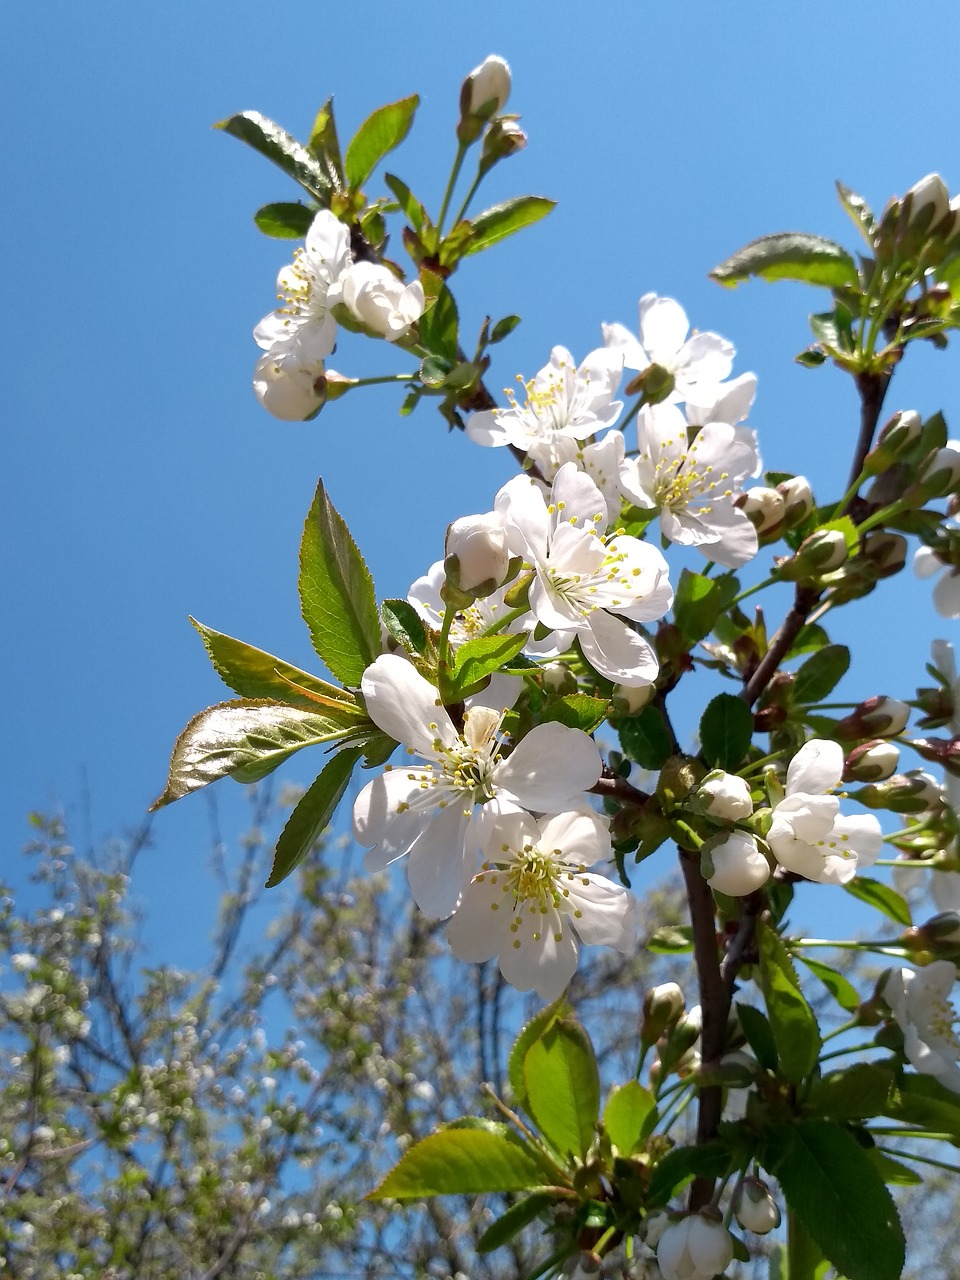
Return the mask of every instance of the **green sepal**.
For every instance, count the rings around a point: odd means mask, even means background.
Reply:
[[[554,1021],[565,1016],[570,1010],[565,998],[561,996],[558,1000],[540,1010],[521,1030],[511,1050],[508,1061],[508,1076],[516,1105],[526,1108],[526,1085],[523,1067],[525,1056],[530,1047],[549,1027]]]
[[[723,261],[709,273],[711,278],[724,286],[733,287],[753,276],[771,281],[780,280],[793,280],[831,288],[856,287],[859,281],[856,265],[850,254],[840,245],[828,239],[806,233],[778,233],[757,238]]]
[[[845,890],[852,896],[871,906],[896,923],[908,927],[912,924],[912,917],[908,903],[898,892],[888,885],[864,876],[857,876],[844,885]]]
[[[644,1136],[644,1123],[656,1104],[652,1092],[634,1079],[612,1089],[603,1112],[603,1123],[606,1134],[620,1155],[629,1155]]]
[[[722,693],[715,696],[707,706],[700,721],[700,737],[702,753],[709,765],[727,770],[735,770],[741,765],[750,747],[753,734],[753,714],[745,701],[733,694]]]
[[[802,705],[814,704],[825,700],[849,669],[850,662],[850,651],[846,646],[838,644],[827,644],[816,651],[803,663],[795,674],[791,689],[795,702]]]
[[[301,544],[299,586],[302,612],[315,649],[332,673],[345,685],[359,685],[363,672],[380,654],[380,624],[371,577],[345,523],[328,498],[321,479],[306,520]]]
[[[546,1210],[558,1203],[558,1195],[549,1191],[538,1191],[525,1196],[509,1208],[483,1232],[476,1244],[477,1252],[481,1254],[491,1252],[509,1242],[521,1230],[532,1223]]]
[[[767,1012],[777,1049],[780,1071],[790,1082],[799,1083],[812,1072],[816,1064],[821,1044],[821,1038],[816,1018],[802,993],[796,971],[783,941],[775,931],[760,920],[756,923],[760,955],[759,980],[765,999]]]
[[[550,213],[557,203],[547,198],[534,196],[520,196],[491,207],[471,219],[472,236],[466,250],[466,254],[474,254],[489,247],[526,226],[532,225]]]
[[[599,1111],[600,1083],[597,1062],[591,1041],[582,1026],[571,1019],[556,1019],[531,1045],[524,1056],[523,1069],[526,1098],[525,1107],[548,1144],[565,1160],[584,1159],[594,1139]]]
[[[321,712],[263,699],[241,699],[211,706],[192,718],[175,743],[165,790],[150,807],[152,812],[206,785],[228,776],[245,783],[265,777],[292,755],[304,747],[341,739],[347,731],[342,724]]]
[[[250,111],[239,113],[217,123],[214,127],[234,136],[262,154],[300,185],[324,207],[328,207],[333,188],[326,170],[309,150],[273,121],[259,113]]]
[[[271,871],[265,887],[272,888],[282,882],[306,857],[329,823],[350,781],[354,768],[362,753],[362,747],[343,748],[333,756],[296,805],[278,839]]]
[[[352,190],[363,185],[381,159],[403,141],[410,129],[420,100],[416,94],[378,108],[364,121],[348,145],[345,160],[346,181]]]
[[[367,1195],[368,1200],[414,1200],[435,1195],[522,1191],[550,1184],[549,1172],[536,1152],[505,1126],[488,1124],[483,1127],[449,1126],[427,1137],[410,1147],[377,1188]]]
[[[315,209],[298,202],[276,202],[262,206],[253,217],[259,230],[266,235],[276,238],[289,239],[301,239],[305,236],[316,215]]]
[[[380,615],[387,632],[408,654],[422,656],[427,649],[428,637],[426,626],[420,614],[406,599],[391,599],[381,602]]]

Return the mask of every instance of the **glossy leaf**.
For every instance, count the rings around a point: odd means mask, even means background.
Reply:
[[[393,174],[384,174],[384,182],[396,199],[401,210],[418,233],[430,222],[424,207],[411,191],[409,187]]]
[[[452,294],[447,286],[430,272],[422,272],[421,279],[426,294],[436,299],[424,313],[419,322],[419,331],[422,345],[432,354],[454,363],[459,359],[458,330],[459,322],[456,304]]]
[[[892,1118],[901,1120],[908,1124],[926,1128],[931,1131],[950,1134],[953,1145],[960,1148],[960,1096],[947,1089],[931,1076],[903,1072],[898,1082],[897,1093],[885,1113]]]
[[[784,279],[804,282],[831,288],[858,285],[858,276],[855,261],[842,246],[822,237],[805,233],[780,233],[756,239],[725,260],[709,273],[712,279],[731,288],[753,276],[771,281]]]
[[[600,1087],[598,1068],[592,1044],[585,1030],[573,1020],[561,1019],[553,1022],[525,1053],[523,1068],[527,1110],[545,1139],[563,1159],[584,1158],[594,1138],[599,1109]]]
[[[512,1206],[487,1228],[476,1243],[477,1252],[482,1254],[490,1252],[509,1242],[521,1230],[537,1219],[542,1213],[557,1202],[557,1194],[547,1191],[541,1191],[525,1196]]]
[[[456,700],[475,690],[478,685],[522,650],[528,639],[525,633],[477,637],[459,646],[454,655],[453,665],[448,678],[450,700]]]
[[[345,159],[346,178],[351,190],[362,186],[381,159],[403,141],[410,129],[420,100],[417,94],[376,109],[362,124],[348,146]]]
[[[758,921],[757,932],[760,955],[759,980],[764,996],[782,1074],[793,1083],[798,1083],[812,1072],[817,1061],[821,1040],[817,1021],[802,993],[795,969],[786,948],[778,934],[762,921]]]
[[[903,896],[890,886],[863,876],[856,876],[843,887],[849,894],[873,907],[895,923],[909,927],[912,923],[910,908]]]
[[[814,1083],[807,1098],[807,1106],[812,1113],[830,1119],[841,1121],[865,1119],[886,1114],[894,1083],[893,1072],[881,1064],[860,1062],[843,1069],[831,1072]]]
[[[603,1112],[603,1123],[607,1136],[621,1155],[629,1155],[643,1134],[644,1122],[655,1105],[654,1095],[636,1080],[631,1080],[612,1090]]]
[[[585,694],[571,694],[549,698],[542,709],[540,715],[541,722],[556,721],[572,728],[576,728],[588,733],[596,729],[604,719],[609,705],[606,699],[593,697]]]
[[[701,747],[706,761],[712,766],[733,771],[742,764],[751,744],[753,732],[753,714],[745,702],[737,696],[722,692],[708,703],[700,722],[700,733]]]
[[[316,650],[332,673],[346,685],[359,685],[363,672],[380,653],[380,623],[370,574],[344,522],[330,501],[321,480],[306,520],[301,546],[299,586],[302,612]]]
[[[737,580],[731,577],[712,579],[684,568],[681,573],[673,606],[674,618],[684,637],[691,644],[697,643],[710,633],[720,615],[739,591]]]
[[[334,116],[332,96],[318,112],[313,124],[308,142],[308,149],[318,160],[325,170],[333,189],[339,191],[343,189],[345,179],[339,141]]]
[[[868,1151],[844,1128],[827,1120],[803,1119],[793,1124],[772,1124],[766,1132],[760,1161],[780,1182],[788,1204],[824,1254],[847,1280],[900,1280],[905,1254],[903,1234],[895,1205]]]
[[[547,1178],[543,1165],[534,1152],[502,1125],[498,1129],[449,1127],[429,1136],[412,1146],[376,1189],[367,1198],[373,1200],[393,1199],[409,1200],[444,1194],[479,1194],[483,1192],[521,1191],[545,1185]]]
[[[876,219],[864,198],[840,182],[836,180],[836,188],[842,206],[871,249],[874,245],[874,238],[877,227]]]
[[[212,663],[223,682],[244,699],[268,699],[298,706],[324,714],[348,727],[368,719],[354,697],[346,690],[322,680],[246,643],[209,628],[192,618],[191,622],[199,633]]]
[[[888,1184],[907,1186],[913,1186],[920,1185],[923,1180],[915,1171],[899,1161],[894,1159],[878,1148],[874,1147],[869,1150],[870,1157],[884,1182]]]
[[[300,239],[305,236],[316,214],[316,210],[297,202],[277,202],[262,206],[253,217],[257,226],[266,235],[277,238]]]
[[[489,341],[491,345],[496,344],[504,340],[521,323],[521,317],[517,315],[513,314],[504,317],[495,323],[490,331]]]
[[[532,225],[550,213],[557,202],[546,198],[534,196],[520,196],[491,207],[471,219],[473,235],[466,250],[467,254],[474,254],[489,247],[526,226]]]
[[[835,998],[840,1006],[847,1011],[851,1012],[859,1007],[860,1001],[859,993],[843,975],[829,966],[798,952],[794,956],[819,979]]]
[[[391,599],[383,602],[380,610],[382,621],[390,636],[410,654],[423,655],[427,646],[427,630],[422,617],[408,601],[399,599]]]
[[[850,661],[850,651],[845,645],[827,644],[816,651],[798,669],[792,687],[793,698],[800,705],[810,705],[825,700],[849,669]]]
[[[328,206],[333,187],[323,166],[309,150],[273,121],[257,112],[242,112],[219,122],[214,126],[246,143],[270,160],[324,206]]]
[[[760,1065],[768,1071],[776,1071],[778,1066],[778,1054],[770,1022],[759,1009],[744,1003],[736,1002],[736,1010],[739,1023],[749,1046]]]
[[[565,998],[561,996],[558,1000],[540,1010],[521,1030],[511,1050],[508,1062],[508,1076],[516,1105],[526,1108],[526,1086],[524,1072],[524,1062],[526,1054],[535,1041],[559,1018],[563,1017],[569,1010]]]
[[[298,802],[284,827],[277,844],[272,869],[265,887],[272,888],[282,882],[306,857],[317,840],[329,824],[351,778],[353,770],[362,753],[362,747],[350,747],[336,753]]]
[[[204,710],[191,720],[176,741],[171,760],[166,788],[150,808],[155,810],[228,775],[242,782],[257,780],[266,775],[303,747],[336,740],[345,734],[343,726],[323,713],[266,700],[243,699],[219,704]]]
[[[660,769],[672,753],[672,742],[662,714],[654,704],[647,704],[638,715],[624,718],[616,728],[624,753],[643,768],[653,770]]]
[[[720,1178],[724,1176],[730,1168],[731,1152],[725,1144],[715,1140],[696,1146],[675,1148],[660,1160],[654,1169],[650,1180],[649,1203],[655,1206],[664,1204],[694,1177]]]

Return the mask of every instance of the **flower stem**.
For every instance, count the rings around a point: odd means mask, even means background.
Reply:
[[[746,589],[734,598],[727,607],[731,609],[744,600],[767,587],[780,581],[779,575],[775,573],[766,579],[755,585]]]
[[[457,154],[449,177],[437,223],[437,236],[442,235],[443,226],[456,183],[460,173],[467,150],[467,144],[460,142],[458,146]]]
[[[899,1159],[907,1159],[948,1171],[955,1174],[960,1173],[960,1167],[952,1165],[942,1161],[912,1153],[878,1146],[878,1150],[892,1158]],[[946,1140],[951,1141],[955,1139],[951,1136]]]
[[[464,218],[467,209],[477,191],[485,174],[478,169],[478,172],[462,203],[460,208],[453,220],[453,226],[455,226]]]

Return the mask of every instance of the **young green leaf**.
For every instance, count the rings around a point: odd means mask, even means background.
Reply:
[[[301,546],[299,586],[302,612],[316,650],[333,674],[345,685],[359,685],[363,672],[380,653],[380,623],[370,574],[344,522],[330,501],[321,480],[306,520]]]
[[[843,886],[849,894],[873,907],[895,923],[909,927],[912,923],[910,908],[905,899],[890,886],[863,876],[857,876]]]
[[[508,1076],[516,1105],[525,1108],[527,1099],[524,1071],[524,1062],[527,1052],[534,1042],[541,1037],[557,1018],[562,1018],[569,1010],[565,998],[561,997],[556,1001],[542,1009],[522,1028],[511,1050],[508,1062]]]
[[[419,95],[413,95],[377,109],[362,124],[348,146],[345,161],[346,177],[350,188],[354,190],[362,186],[381,159],[403,141],[410,129],[419,103]]]
[[[354,768],[362,753],[362,747],[349,747],[336,753],[297,803],[280,836],[276,847],[272,869],[265,886],[271,888],[282,882],[305,858],[330,821],[349,783]]]
[[[266,157],[319,201],[322,206],[327,207],[333,190],[329,177],[318,160],[309,150],[273,121],[257,112],[242,112],[219,122],[214,126],[246,143]]]
[[[793,1083],[798,1083],[812,1072],[817,1061],[821,1043],[820,1033],[816,1018],[801,991],[796,972],[786,948],[778,934],[760,920],[757,927],[760,956],[759,978],[776,1047],[782,1074]]]
[[[672,753],[672,744],[663,716],[657,707],[651,703],[644,707],[638,715],[625,718],[616,726],[621,745],[626,756],[645,769],[655,770],[661,768]]]
[[[804,233],[779,233],[758,238],[722,262],[709,273],[711,278],[724,286],[733,287],[753,276],[771,281],[784,279],[805,282],[830,288],[857,285],[858,277],[855,261],[842,246],[822,237]]]
[[[473,234],[466,251],[468,255],[482,251],[510,235],[542,219],[555,207],[555,201],[543,197],[523,196],[511,199],[489,208],[471,219]]]
[[[835,998],[840,1006],[847,1011],[858,1009],[860,1002],[859,994],[853,986],[841,973],[830,967],[801,953],[796,952],[794,958],[802,963],[819,979]]]
[[[545,1139],[563,1160],[584,1158],[595,1136],[599,1108],[600,1086],[597,1064],[592,1044],[585,1030],[573,1020],[561,1019],[553,1022],[529,1048],[524,1058],[523,1069],[527,1110]]]
[[[850,1280],[900,1280],[906,1250],[902,1230],[894,1203],[870,1155],[846,1129],[827,1120],[801,1119],[794,1124],[774,1123],[767,1128],[759,1160],[779,1181],[789,1206],[837,1271]]]
[[[381,606],[381,618],[390,636],[410,654],[423,655],[427,646],[427,632],[422,617],[408,601],[399,599],[391,599],[383,602]]]
[[[885,1112],[888,1116],[914,1126],[922,1127],[931,1131],[950,1134],[954,1146],[960,1147],[960,1096],[947,1089],[931,1076],[903,1072],[898,1081],[897,1091]]]
[[[657,929],[648,941],[646,949],[656,954],[679,954],[691,951],[693,947],[692,927],[688,926],[666,925]]]
[[[778,1067],[778,1057],[776,1045],[770,1023],[760,1010],[748,1004],[737,1002],[736,1009],[739,1022],[748,1044],[761,1066],[768,1071],[776,1071]]]
[[[435,1195],[519,1191],[549,1185],[550,1178],[537,1154],[503,1125],[497,1132],[489,1128],[465,1128],[449,1127],[430,1135],[409,1148],[398,1163],[367,1199],[374,1200],[413,1200]]]
[[[570,694],[549,697],[540,712],[540,722],[556,721],[572,728],[576,728],[588,733],[597,728],[604,718],[609,704],[606,699],[593,697],[585,694]]]
[[[219,704],[206,709],[192,719],[177,739],[172,755],[166,788],[150,808],[155,810],[228,775],[245,783],[265,776],[293,754],[305,747],[342,738],[346,731],[340,723],[322,713],[266,700],[243,699]]]
[[[323,167],[334,190],[341,191],[345,184],[343,165],[334,115],[333,99],[331,96],[318,112],[313,124],[308,142],[308,149],[318,160]]]
[[[503,1213],[481,1236],[477,1242],[477,1252],[482,1254],[490,1252],[509,1242],[521,1230],[534,1221],[546,1210],[558,1202],[558,1197],[552,1191],[535,1192],[525,1196]]]
[[[800,705],[809,705],[825,700],[846,673],[850,664],[850,651],[845,645],[828,644],[816,651],[802,664],[796,673],[792,687],[793,698]]]
[[[420,202],[413,194],[407,185],[394,175],[387,173],[384,177],[384,182],[396,199],[400,208],[416,231],[420,232],[429,222],[424,206]]]
[[[718,618],[737,594],[738,586],[737,579],[730,577],[712,579],[684,568],[681,573],[673,606],[674,620],[688,643],[694,644],[703,639],[713,628]]]
[[[714,767],[733,771],[742,764],[751,744],[753,732],[753,714],[745,702],[734,694],[722,693],[712,699],[706,708],[700,722],[701,747],[707,763]]]
[[[694,1177],[721,1178],[730,1170],[731,1150],[717,1139],[697,1146],[674,1148],[657,1163],[651,1176],[648,1196],[651,1207],[666,1204],[682,1187]]]
[[[429,272],[422,272],[422,281],[426,293],[437,300],[423,313],[419,323],[420,341],[429,353],[455,363],[459,356],[458,333],[459,320],[456,304],[451,291],[440,279]]]
[[[257,226],[265,235],[277,238],[300,239],[305,237],[317,211],[299,202],[277,202],[262,206],[253,217]]]
[[[831,1072],[814,1082],[806,1101],[807,1109],[813,1114],[837,1121],[859,1120],[886,1114],[894,1084],[894,1072],[881,1064],[860,1062],[843,1069]]]
[[[613,1089],[608,1099],[603,1114],[603,1124],[607,1135],[613,1145],[621,1155],[629,1155],[643,1134],[644,1122],[656,1103],[653,1094],[636,1080],[631,1080]]]
[[[871,209],[863,197],[837,180],[836,187],[841,204],[872,251],[873,250],[877,223]]]

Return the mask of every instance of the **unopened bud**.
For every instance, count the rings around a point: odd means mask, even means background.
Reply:
[[[878,782],[888,779],[895,773],[899,763],[899,750],[893,743],[880,740],[873,740],[856,747],[846,758],[842,777],[844,781],[869,782]]]
[[[516,153],[527,145],[527,137],[518,124],[519,117],[512,116],[496,118],[484,137],[480,165],[480,172],[485,174],[500,160]]]
[[[895,737],[903,731],[910,717],[910,707],[904,702],[885,696],[874,696],[860,703],[850,715],[838,721],[835,732],[839,739],[849,741],[871,737],[880,738]]]
[[[918,477],[918,481],[927,499],[934,499],[956,492],[960,481],[960,442],[952,441],[945,447],[934,451],[921,465]]]
[[[650,989],[645,994],[642,1007],[641,1038],[646,1044],[653,1044],[672,1026],[677,1022],[684,1012],[685,1003],[682,989],[675,982],[667,982]]]
[[[879,434],[876,444],[865,460],[865,466],[871,476],[879,474],[909,454],[919,441],[922,431],[922,424],[919,414],[914,411],[901,411],[894,415],[884,426]]]
[[[897,774],[884,781],[862,787],[856,794],[856,799],[870,809],[883,809],[902,814],[920,814],[938,806],[942,803],[942,792],[934,777],[917,769],[905,774]]]
[[[768,860],[760,850],[755,838],[743,832],[737,831],[727,834],[721,834],[705,842],[701,850],[700,872],[715,891],[734,897],[746,896],[762,886],[770,878],[771,870]]]
[[[735,499],[735,504],[746,514],[757,531],[758,537],[764,542],[773,541],[784,523],[785,507],[784,499],[779,490],[764,486],[755,486]]]
[[[960,942],[960,913],[953,911],[946,911],[937,914],[919,926],[916,931],[923,940],[925,945],[935,950],[938,944]]]
[[[497,511],[485,514],[461,517],[449,525],[446,535],[444,568],[450,577],[447,562],[453,558],[457,560],[456,585],[463,592],[470,593],[481,587],[487,588],[477,595],[488,595],[501,586],[505,580],[511,559],[507,541],[507,531],[501,515]]]
[[[636,715],[655,697],[657,687],[653,684],[631,687],[618,684],[614,686],[611,700],[615,713],[623,715]]]
[[[464,114],[475,115],[482,112],[487,108],[487,117],[498,114],[504,108],[509,96],[512,82],[509,64],[499,55],[488,55],[486,59],[466,77],[461,96],[461,108]]]
[[[844,564],[849,556],[845,534],[840,529],[819,529],[807,537],[802,543],[795,556],[779,565],[779,575],[783,580],[796,581],[830,572]]]
[[[912,229],[927,230],[939,223],[947,214],[950,206],[949,193],[939,174],[931,173],[924,177],[911,187],[904,197],[904,205],[909,208],[908,226]]]
[[[784,500],[784,523],[787,528],[793,528],[804,522],[814,510],[815,504],[809,480],[802,476],[795,476],[777,485],[777,491]]]
[[[876,569],[878,578],[885,578],[893,575],[902,570],[906,562],[908,543],[903,535],[875,529],[866,535],[863,545],[863,555]]]
[[[948,739],[914,739],[911,744],[914,749],[922,758],[941,765],[947,772],[954,776],[960,776],[960,738]]]
[[[569,695],[577,692],[577,681],[575,675],[565,663],[559,662],[550,662],[543,665],[540,674],[543,690],[549,693],[557,695]]]
[[[918,721],[919,728],[934,729],[950,724],[956,712],[956,701],[951,687],[941,685],[934,688],[926,687],[918,689],[916,703],[923,714]]]
[[[687,807],[698,813],[724,821],[735,822],[750,817],[754,811],[749,784],[742,778],[717,769],[707,774],[697,789],[687,801]]]
[[[780,1226],[781,1218],[780,1211],[766,1184],[756,1178],[745,1178],[741,1184],[734,1203],[734,1211],[738,1221],[743,1228],[760,1235],[766,1234]]]

